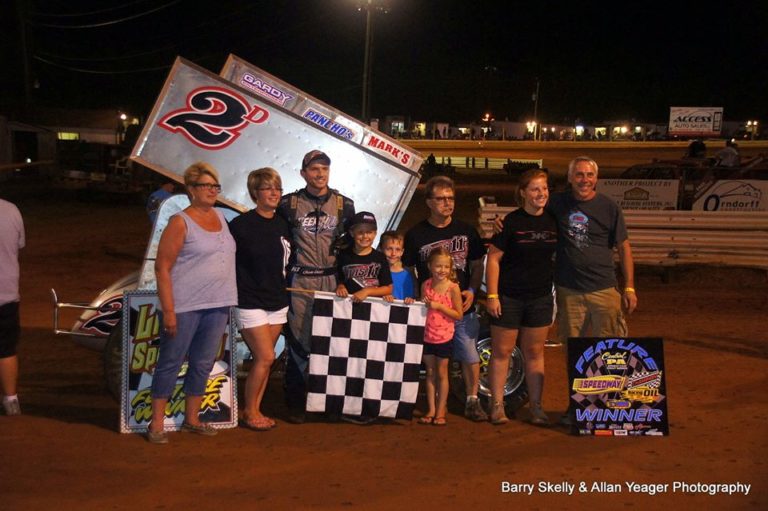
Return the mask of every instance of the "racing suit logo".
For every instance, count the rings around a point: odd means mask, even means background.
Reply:
[[[316,234],[335,230],[338,224],[338,220],[336,216],[328,215],[322,211],[316,212],[310,212],[305,216],[298,219],[299,224],[302,230],[309,233]]]

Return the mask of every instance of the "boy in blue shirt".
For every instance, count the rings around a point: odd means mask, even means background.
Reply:
[[[382,234],[380,241],[379,249],[386,257],[392,278],[393,288],[392,294],[388,295],[383,298],[390,303],[395,299],[404,300],[405,304],[410,304],[414,302],[414,281],[410,271],[404,268],[401,258],[404,250],[404,236],[396,231],[387,231]]]

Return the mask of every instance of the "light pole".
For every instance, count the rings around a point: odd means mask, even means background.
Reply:
[[[373,11],[376,10],[386,13],[388,10],[381,0],[363,0],[357,10],[366,10],[366,29],[364,55],[362,86],[362,99],[361,118],[366,124],[370,122],[370,118],[371,77],[373,53]]]
[[[532,99],[534,103],[534,140],[540,140],[540,132],[537,114],[538,108],[538,103],[540,86],[540,82],[538,78],[536,80],[536,90],[533,95]]]

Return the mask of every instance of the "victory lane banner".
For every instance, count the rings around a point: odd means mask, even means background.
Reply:
[[[330,293],[316,292],[314,297],[311,347],[306,411],[403,419],[411,420],[418,392],[426,310],[423,303],[406,305],[399,301],[391,304],[379,299],[369,299],[357,304],[348,298],[340,298]]]
[[[121,390],[120,433],[134,433],[145,432],[151,417],[151,391],[152,377],[159,354],[159,333],[161,326],[158,311],[159,300],[156,293],[151,291],[131,291],[124,294],[122,312],[122,338],[123,374]],[[200,418],[218,428],[231,428],[237,426],[237,404],[235,358],[233,347],[233,320],[231,315],[230,320],[220,339],[220,348],[208,380],[200,411]],[[183,391],[183,379],[187,366],[185,362],[182,366],[176,385],[167,405],[164,425],[166,430],[173,431],[180,429],[185,413],[185,395]]]
[[[568,338],[569,403],[571,411],[575,410],[575,424],[572,429],[574,434],[601,436],[665,436],[669,435],[666,386],[664,374],[663,342],[661,338]]]

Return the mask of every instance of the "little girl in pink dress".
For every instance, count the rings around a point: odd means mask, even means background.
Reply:
[[[462,318],[462,305],[460,289],[455,280],[455,272],[451,255],[445,248],[437,248],[431,252],[427,262],[432,277],[422,284],[421,296],[428,308],[425,329],[423,360],[427,370],[426,381],[428,412],[419,420],[419,424],[446,425],[447,397],[449,388],[448,371],[448,364],[451,353],[451,343],[454,333],[454,322]]]

